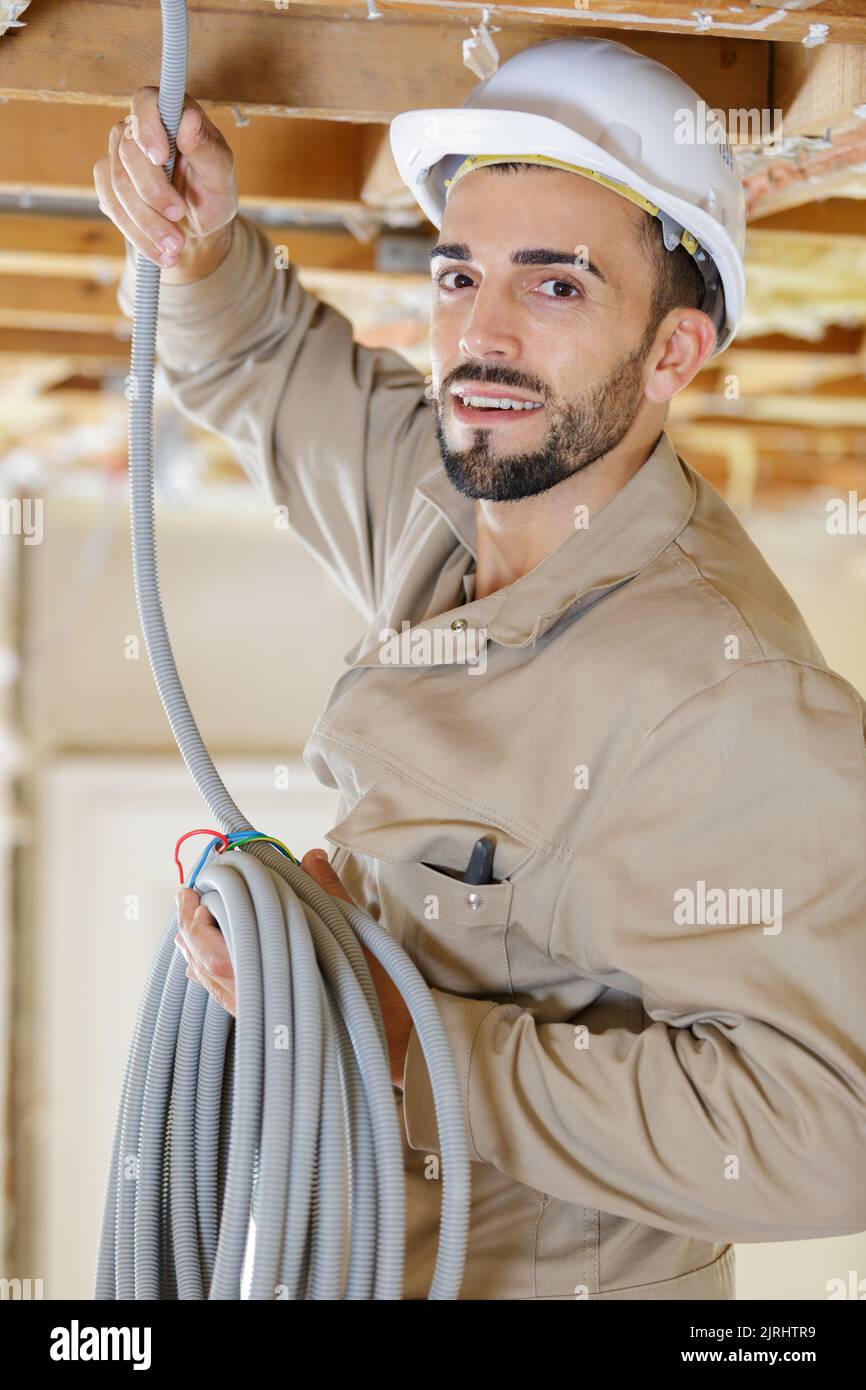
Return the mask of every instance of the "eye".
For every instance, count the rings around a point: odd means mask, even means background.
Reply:
[[[468,281],[470,278],[466,272],[451,269],[441,272],[436,278],[436,282],[437,286],[451,292],[459,287],[452,285],[445,285],[444,281],[448,275],[454,275],[461,276]]]
[[[558,278],[545,280],[541,286],[549,285],[570,291],[572,293],[564,294],[553,292],[548,294],[542,291],[542,297],[559,298],[559,299],[582,298],[584,293],[582,287],[577,283],[567,279]]]

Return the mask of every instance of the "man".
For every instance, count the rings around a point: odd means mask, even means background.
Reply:
[[[464,1298],[712,1299],[733,1297],[733,1243],[827,1236],[866,1229],[862,1147],[866,1114],[864,701],[828,667],[795,605],[722,499],[677,456],[664,429],[669,400],[732,335],[742,307],[743,198],[725,150],[675,146],[675,115],[696,96],[666,69],[601,40],[540,43],[509,61],[456,112],[407,112],[391,126],[398,168],[441,231],[433,252],[430,387],[395,353],[354,345],[348,321],[301,290],[294,267],[276,268],[269,240],[236,209],[230,151],[193,102],[178,138],[187,245],[164,276],[157,352],[181,409],[233,442],[245,467],[365,614],[368,624],[304,750],[319,779],[341,793],[331,866],[308,853],[302,865],[332,892],[353,898],[401,941],[432,988],[458,1067],[474,1174]],[[429,1081],[405,1005],[377,971],[405,1137],[409,1238],[405,1298],[424,1297],[432,1272],[438,1221],[438,1140]],[[132,137],[114,128],[109,158],[94,171],[102,204],[134,245],[157,260],[171,193],[142,154],[167,155],[150,91],[134,97]],[[232,971],[211,916],[186,889],[178,941],[193,975],[233,1010]],[[494,841],[493,870],[471,883],[461,877],[478,839]],[[131,313],[131,256],[119,300]]]

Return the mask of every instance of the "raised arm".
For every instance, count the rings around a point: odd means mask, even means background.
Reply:
[[[163,270],[156,351],[173,396],[185,414],[230,442],[246,472],[279,510],[274,524],[289,524],[322,561],[366,617],[373,617],[379,605],[384,574],[412,501],[415,483],[437,460],[435,434],[421,374],[396,352],[355,344],[349,320],[302,288],[295,265],[281,260],[264,232],[237,210],[222,224],[233,183],[233,161],[222,137],[193,103],[188,127],[186,110],[178,134],[179,166],[174,188],[195,206],[177,225],[186,245],[172,266]],[[109,159],[96,182],[105,208],[127,236],[127,259],[117,295],[123,313],[132,316],[136,253],[158,260],[157,243],[167,219],[153,224],[154,208],[172,197],[163,169],[146,158],[138,141],[124,136],[124,122],[112,131]],[[153,130],[142,133],[144,114],[139,114],[139,140],[153,145]],[[216,210],[209,202],[218,183],[223,199]]]

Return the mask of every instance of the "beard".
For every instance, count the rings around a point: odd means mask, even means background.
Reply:
[[[473,499],[495,501],[517,500],[544,492],[608,454],[626,436],[644,395],[641,369],[650,344],[645,338],[639,347],[624,357],[604,382],[573,399],[564,401],[553,399],[536,384],[529,384],[510,368],[462,367],[453,374],[462,383],[476,382],[532,392],[544,400],[548,423],[545,438],[536,450],[509,453],[492,442],[496,425],[475,428],[472,446],[456,451],[447,444],[439,397],[435,402],[435,429],[442,460],[449,479],[460,492]]]

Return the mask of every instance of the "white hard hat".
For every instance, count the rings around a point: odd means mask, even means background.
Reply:
[[[544,40],[509,58],[494,74],[474,87],[460,108],[410,110],[395,116],[390,125],[391,147],[400,175],[431,222],[440,228],[450,184],[473,168],[509,159],[553,164],[599,181],[661,218],[668,249],[682,243],[694,256],[707,286],[702,307],[717,325],[716,354],[732,340],[744,308],[745,197],[727,142],[718,126],[703,127],[706,105],[686,83],[664,66],[614,41],[590,38]]]

